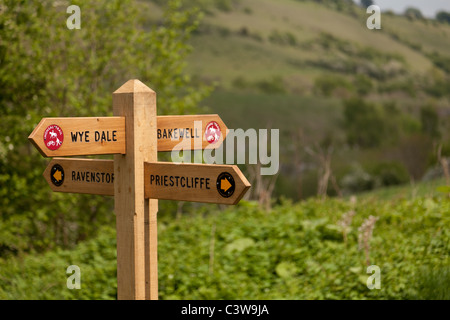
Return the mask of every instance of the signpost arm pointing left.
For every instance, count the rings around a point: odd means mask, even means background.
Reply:
[[[77,117],[75,118],[43,118],[28,137],[29,140],[44,157],[74,156],[79,155],[118,154],[125,154],[125,119],[122,117]]]
[[[37,142],[39,141],[37,135],[41,132],[41,128],[44,126],[45,118],[41,120],[37,126],[29,136],[28,139],[35,147],[41,154],[41,155],[45,157],[47,156],[45,152],[44,153],[44,148],[41,148],[41,145]]]

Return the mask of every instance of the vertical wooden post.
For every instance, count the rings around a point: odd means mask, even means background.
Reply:
[[[115,116],[125,116],[126,140],[126,155],[114,155],[114,183],[117,241],[117,275],[118,299],[136,300],[151,299],[157,299],[157,238],[156,219],[158,207],[158,200],[144,200],[144,162],[151,161],[157,161],[157,131],[156,93],[138,80],[129,80],[113,93],[113,111]]]
[[[148,199],[147,202],[150,208],[148,218],[145,223],[146,229],[145,243],[146,251],[146,299],[154,300],[158,300],[158,275],[157,252],[157,222],[158,200],[154,199]]]

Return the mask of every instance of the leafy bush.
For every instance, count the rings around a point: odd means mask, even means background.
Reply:
[[[215,4],[218,9],[225,12],[229,12],[232,11],[233,7],[233,4],[231,0],[215,0]]]
[[[350,172],[348,173],[342,178],[341,183],[344,193],[349,194],[354,193],[371,190],[376,186],[375,179],[365,170],[359,165],[354,165]]]
[[[326,96],[331,96],[336,89],[341,88],[347,89],[350,92],[353,88],[352,84],[345,78],[341,76],[337,75],[327,74],[328,75],[323,75],[316,78],[314,86],[317,92]]]
[[[279,77],[273,77],[272,79],[262,80],[256,82],[256,87],[260,89],[262,92],[272,94],[286,93],[286,90],[283,79]]]
[[[432,61],[435,66],[441,69],[447,73],[450,74],[450,57],[442,55],[437,52],[434,52],[427,55],[430,60]]]
[[[44,250],[59,246],[68,248],[97,234],[98,225],[114,225],[114,220],[112,199],[86,195],[64,195],[53,193],[41,175],[48,163],[32,146],[26,138],[43,117],[86,116],[106,116],[112,114],[112,93],[129,79],[139,78],[158,93],[158,114],[180,114],[192,112],[209,90],[203,85],[194,85],[185,73],[184,59],[192,49],[187,43],[201,16],[197,10],[180,10],[181,4],[178,0],[165,1],[164,17],[159,25],[146,26],[143,18],[142,3],[128,0],[72,1],[71,4],[79,4],[82,9],[82,29],[70,31],[66,27],[66,1],[2,1],[0,19],[0,114],[3,124],[0,128],[0,257],[10,254],[16,254],[22,250]]]
[[[409,182],[409,175],[407,170],[403,164],[399,162],[385,162],[377,164],[369,171],[374,179],[378,181],[377,185],[382,186],[390,186],[403,184]]]
[[[421,179],[429,166],[429,161],[430,157],[434,151],[432,140],[429,136],[422,134],[412,134],[403,137],[400,139],[395,151],[392,152],[396,160],[401,161],[407,169],[410,175],[416,180]]]
[[[254,12],[253,11],[250,7],[245,7],[243,10],[244,13],[248,15],[250,15]]]
[[[415,97],[417,93],[417,89],[415,84],[413,80],[409,78],[407,79],[397,79],[390,81],[381,82],[378,87],[378,92],[382,93],[403,92],[413,97]]]
[[[225,38],[231,35],[231,30],[229,28],[220,26],[218,26],[215,28],[220,36]]]
[[[363,199],[355,203],[346,200],[332,199],[325,201],[314,199],[294,204],[286,200],[268,212],[260,210],[256,203],[245,202],[221,212],[208,205],[198,208],[194,214],[185,213],[177,222],[167,218],[159,218],[159,293],[161,299],[391,299],[449,299],[450,284],[448,274],[450,201],[446,196],[390,201]],[[58,250],[39,255],[27,255],[0,261],[0,299],[116,299],[116,254],[114,229],[107,227],[101,229],[99,237],[80,244],[73,250]],[[381,290],[369,290],[366,285],[368,276],[364,253],[358,249],[358,228],[369,215],[378,217],[370,242],[369,262],[381,268]],[[81,267],[81,290],[68,290],[66,268],[73,264]],[[339,220],[351,209],[356,213],[347,229],[347,242],[344,242]],[[432,273],[423,272],[422,268],[436,271]],[[430,291],[434,286],[435,294]]]
[[[417,282],[417,291],[416,295],[412,294],[410,298],[414,299],[427,300],[450,300],[450,268],[448,265],[444,266],[436,266],[438,267],[430,266],[422,267],[416,275],[412,280]]]
[[[233,87],[237,89],[244,89],[248,87],[249,85],[248,81],[243,77],[241,76],[239,76],[235,78],[232,83]]]
[[[354,82],[354,87],[356,88],[356,92],[361,95],[365,95],[369,94],[372,90],[373,88],[373,84],[370,78],[367,76],[363,74],[359,74],[355,77]]]
[[[347,142],[352,145],[357,145],[363,147],[376,147],[380,145],[384,138],[386,130],[386,126],[381,114],[374,104],[365,101],[359,98],[352,98],[350,99],[344,100],[344,129],[347,135]]]
[[[405,10],[404,15],[410,20],[423,20],[424,18],[424,17],[420,10],[416,8],[410,7],[409,7]]]
[[[450,92],[450,79],[448,76],[445,80],[445,78],[441,79],[437,79],[435,80],[429,84],[424,88],[425,92],[432,96],[439,98],[442,97],[448,96]]]
[[[422,132],[426,134],[432,138],[438,138],[441,136],[440,129],[439,117],[438,113],[436,109],[437,108],[432,105],[428,104],[429,105],[422,106],[420,110],[420,117],[422,128]]]
[[[296,46],[298,42],[296,36],[290,32],[285,32],[283,33],[277,30],[272,30],[271,34],[269,36],[269,41],[275,44],[283,45]]]

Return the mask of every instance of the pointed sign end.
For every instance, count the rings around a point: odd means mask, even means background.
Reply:
[[[43,157],[48,157],[48,155],[44,152],[39,144],[35,139],[35,136],[30,135],[28,138],[28,139],[39,152]]]
[[[233,204],[234,205],[238,204],[239,202],[251,187],[251,185],[247,179],[241,171],[238,166],[234,165],[233,164],[233,168],[235,172],[239,178],[243,185],[242,190],[239,195],[235,200]]]
[[[44,178],[50,187],[52,188],[52,185],[50,179],[50,172],[52,164],[53,164],[53,160],[51,160],[48,164],[42,175],[43,175]]]
[[[34,146],[44,158],[49,156],[43,151],[42,146],[38,141],[38,135],[40,131],[41,133],[41,129],[45,123],[47,118],[42,118],[41,120],[28,137],[28,139]]]
[[[128,81],[115,91],[114,90],[114,94],[126,93],[147,92],[154,93],[156,92],[137,79],[132,79]]]

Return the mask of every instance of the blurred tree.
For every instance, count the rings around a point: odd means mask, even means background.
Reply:
[[[439,139],[440,137],[439,122],[439,116],[435,107],[429,104],[423,106],[420,111],[420,116],[422,132],[426,134],[430,137],[434,139]]]
[[[391,151],[392,161],[399,161],[403,163],[411,177],[416,180],[421,179],[427,168],[429,159],[433,151],[433,146],[432,141],[428,135],[419,133],[415,133],[410,135],[402,137],[396,148]]]
[[[339,75],[332,74],[326,73],[328,74],[321,75],[316,78],[314,84],[314,88],[317,93],[322,94],[327,97],[332,96],[335,90],[339,88],[345,89],[349,92],[353,90],[352,84],[344,77]]]
[[[374,164],[369,172],[376,181],[379,186],[387,186],[398,185],[403,184],[409,182],[410,178],[409,174],[405,166],[401,162],[395,161],[391,161],[389,162],[382,162]]]
[[[146,3],[127,0],[51,1],[47,0],[2,0],[0,20],[0,114],[2,121],[0,134],[0,256],[24,250],[39,250],[57,246],[69,246],[94,235],[101,224],[115,224],[112,199],[95,196],[52,193],[41,175],[48,162],[28,142],[27,137],[42,117],[67,116],[106,116],[112,114],[112,92],[130,79],[138,78],[158,93],[158,110],[160,114],[178,113],[182,114],[194,111],[198,103],[208,92],[209,88],[193,85],[189,77],[184,74],[184,59],[191,49],[186,43],[202,16],[196,9],[180,10],[181,2],[176,0],[168,0],[163,19],[152,27],[144,29]],[[81,30],[69,30],[66,26],[67,8],[70,4],[81,6]]]
[[[443,23],[450,23],[450,12],[442,11],[438,11],[436,15],[436,20]]]
[[[354,81],[354,85],[358,94],[362,96],[369,94],[372,90],[373,89],[373,85],[371,80],[367,75],[363,74],[358,74],[357,76],[356,74]]]
[[[372,5],[374,5],[374,4],[373,0],[360,0],[360,3],[363,8],[366,8]]]
[[[374,105],[367,102],[360,98],[352,98],[344,101],[344,127],[347,137],[347,142],[352,145],[357,145],[361,147],[376,147],[380,145],[386,132],[385,123],[378,110]]]
[[[409,7],[405,10],[404,14],[408,19],[413,20],[420,19],[424,19],[423,15],[419,9],[411,7]]]
[[[450,57],[446,56],[444,56],[435,51],[433,52],[432,52],[427,55],[436,67],[440,68],[440,69],[449,74],[450,74]]]

